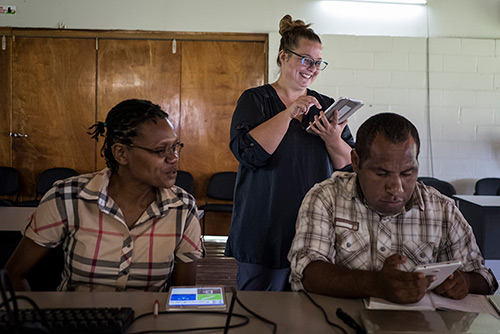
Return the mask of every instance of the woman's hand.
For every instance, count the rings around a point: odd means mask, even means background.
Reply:
[[[314,122],[310,122],[311,129],[324,141],[326,147],[334,168],[337,169],[341,169],[350,164],[351,164],[351,160],[350,156],[351,148],[341,137],[342,133],[348,122],[347,120],[342,123],[338,124],[338,112],[336,109],[330,123],[328,121],[325,115],[324,111],[320,111],[320,115],[314,117]]]
[[[316,98],[312,96],[306,95],[305,96],[301,96],[294,101],[286,110],[289,114],[290,119],[292,119],[304,114],[307,114],[311,106],[315,105],[318,109],[321,109],[322,107]]]
[[[338,112],[339,111],[335,110],[332,120],[329,122],[322,109],[319,116],[314,116],[314,122],[310,122],[311,130],[321,137],[326,144],[332,143],[334,141],[340,139],[342,133],[348,121],[347,120],[342,123],[338,124]]]

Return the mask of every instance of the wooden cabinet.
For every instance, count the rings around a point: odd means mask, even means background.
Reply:
[[[109,110],[118,103],[126,99],[135,98],[149,100],[159,105],[169,114],[169,118],[174,126],[178,128],[180,96],[181,66],[181,54],[177,46],[174,54],[172,40],[127,40],[106,39],[99,40],[98,55],[98,75],[97,120],[104,121]],[[97,169],[101,169],[105,167],[104,159],[99,155]],[[100,140],[99,146],[103,145]]]
[[[34,197],[35,185],[41,171],[53,167],[70,167],[84,173],[95,170],[95,144],[89,140],[88,127],[95,122],[95,107],[96,57],[95,42],[90,39],[44,38],[16,37],[12,49],[12,132],[16,134],[12,139],[12,165],[21,172],[21,193],[25,199]]]
[[[102,169],[105,164],[100,155],[102,140],[96,145],[86,131],[97,120],[103,121],[109,109],[122,100],[130,98],[148,99],[162,106],[167,112],[185,146],[180,159],[180,169],[191,172],[195,179],[195,196],[200,204],[204,201],[209,175],[219,171],[236,170],[238,164],[229,149],[229,129],[232,115],[238,98],[245,89],[267,83],[267,34],[242,34],[143,32],[12,29],[3,28],[7,36],[6,51],[0,50],[0,64],[4,70],[0,73],[0,116],[3,120],[0,125],[0,164],[14,166],[20,170],[23,184],[22,195],[27,200],[33,196],[38,175],[46,168],[63,166],[73,168],[82,173]],[[9,136],[10,131],[21,135],[15,137]]]
[[[182,45],[183,50],[181,87],[182,95],[180,126],[180,135],[185,144],[180,163],[180,168],[191,172],[195,180],[196,198],[204,199],[209,177],[215,172],[224,171],[237,171],[238,163],[229,149],[229,133],[231,120],[238,98],[245,89],[265,83],[263,73],[259,70],[266,67],[267,57],[264,53],[262,43],[256,42],[206,41],[185,41]]]

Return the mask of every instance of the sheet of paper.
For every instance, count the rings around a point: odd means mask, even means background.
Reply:
[[[500,316],[493,307],[488,300],[486,296],[482,295],[471,294],[467,295],[464,299],[456,300],[440,296],[431,292],[432,301],[436,309],[440,309],[455,310],[467,312],[484,313],[490,314],[499,319],[500,319]]]
[[[433,304],[429,294],[426,294],[418,303],[408,304],[398,304],[390,302],[384,299],[378,298],[370,298],[364,300],[366,309],[392,310],[434,310],[435,308]]]

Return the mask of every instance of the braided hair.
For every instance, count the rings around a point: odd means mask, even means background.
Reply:
[[[312,28],[310,28],[311,24],[307,24],[303,21],[298,19],[294,21],[291,16],[287,14],[280,21],[279,28],[279,32],[281,36],[279,51],[284,50],[292,50],[297,48],[300,38],[304,38],[308,40],[317,42],[322,44],[320,37],[316,34]],[[278,54],[277,65],[281,68],[281,61]]]
[[[101,150],[101,156],[105,157],[106,164],[114,174],[118,170],[119,165],[112,152],[112,146],[116,143],[121,143],[127,145],[132,144],[132,139],[138,135],[138,128],[144,123],[150,120],[154,122],[159,118],[168,118],[168,114],[162,110],[160,106],[146,100],[130,99],[119,103],[108,112],[105,122],[98,122],[89,128],[91,137],[98,142],[100,136],[105,137],[103,146]]]

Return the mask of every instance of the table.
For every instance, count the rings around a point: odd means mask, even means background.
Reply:
[[[29,217],[36,209],[36,207],[0,207],[0,231],[21,231],[26,225]]]
[[[499,243],[500,237],[500,196],[461,195],[455,195],[454,197],[461,212],[472,227],[474,233],[479,247],[485,259],[496,260],[500,260],[500,247]]]
[[[303,293],[289,292],[239,291],[237,295],[244,305],[259,314],[277,323],[277,333],[293,334],[298,333],[340,333],[326,323],[322,313],[309,300]],[[24,292],[17,294],[31,297],[41,307],[93,307],[97,306],[116,307],[130,306],[134,308],[136,316],[153,311],[154,300],[158,300],[160,304],[160,311],[164,310],[167,294],[154,292]],[[216,317],[201,313],[195,315],[177,314],[162,314],[156,319],[150,316],[139,320],[130,327],[128,333],[132,333],[142,330],[151,330],[189,328],[200,326],[223,326],[225,322],[225,317]],[[498,332],[500,321],[488,315],[491,318],[484,318],[473,313],[469,313],[449,311],[432,312],[438,322],[445,321],[447,326],[454,332],[460,332],[457,319],[467,319],[467,330],[461,332],[474,333]],[[360,324],[360,313],[364,308],[362,301],[358,299],[342,299],[312,294],[312,298],[325,309],[330,320],[341,326],[350,334],[355,332],[341,322],[335,315],[336,310],[339,306]],[[250,318],[250,324],[239,328],[231,329],[229,333],[257,333],[261,334],[272,333],[271,326],[250,315],[235,303],[234,313],[243,314]],[[411,312],[391,311],[385,315],[389,317],[404,316],[404,325],[411,329],[417,328],[411,321],[418,321],[421,325],[420,312]],[[26,302],[20,300],[20,307],[29,307]],[[494,296],[495,302],[500,303],[500,296]],[[231,293],[229,292],[226,299],[231,300]],[[241,320],[235,319],[231,323],[236,323]]]
[[[29,216],[35,211],[36,207],[0,207],[0,268],[2,268],[5,264],[21,239],[22,237],[21,231],[23,230],[27,223]]]

